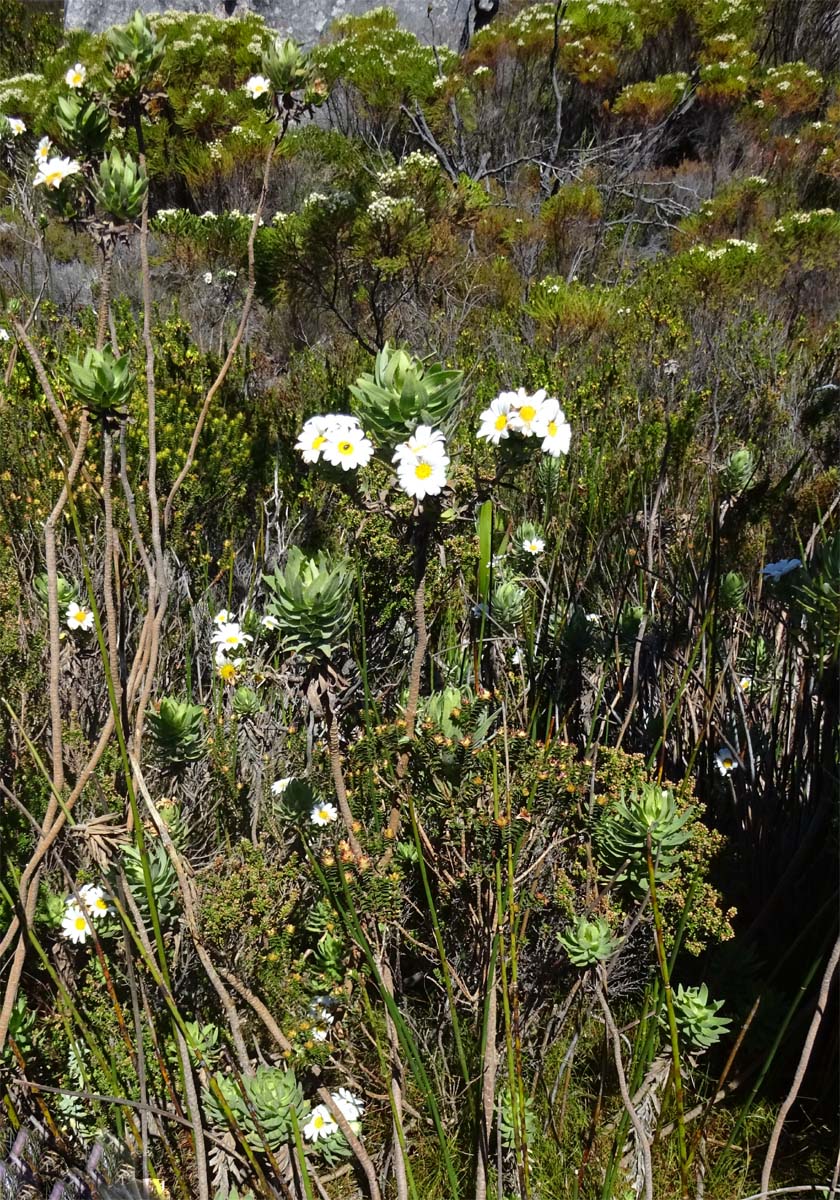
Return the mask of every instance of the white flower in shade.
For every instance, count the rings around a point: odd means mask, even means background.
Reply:
[[[397,467],[397,476],[400,487],[410,497],[421,500],[427,496],[439,494],[446,485],[446,469],[449,459],[445,456],[441,459],[435,458],[415,457],[413,461],[405,460]]]
[[[61,923],[61,935],[75,944],[84,944],[92,929],[85,913],[76,905],[70,905],[66,910]]]
[[[428,462],[437,461],[446,466],[450,461],[446,453],[445,441],[443,433],[427,425],[419,425],[407,441],[398,445],[395,450],[392,461],[399,464],[411,463],[421,458]]]
[[[326,802],[322,804],[316,804],[312,809],[310,815],[311,823],[320,826],[325,826],[338,820],[338,812],[335,806],[331,802]]]
[[[10,340],[10,336],[8,332],[4,327],[0,327],[0,342],[7,342]]]
[[[740,765],[738,759],[728,747],[722,747],[717,752],[715,757],[716,767],[722,776],[727,776]]]
[[[516,393],[510,392],[502,392],[480,415],[480,425],[476,435],[480,439],[486,440],[497,446],[502,439],[508,438],[510,431],[510,416],[513,411]]]
[[[543,452],[553,457],[568,453],[571,440],[571,429],[556,398],[550,397],[545,400],[541,410],[535,432],[543,439],[541,447]]]
[[[206,285],[211,285],[213,281],[213,276],[212,272],[208,270],[203,275],[203,280]]]
[[[227,609],[223,608],[218,611],[213,618],[214,622],[217,626],[225,625],[234,621],[234,614]]]
[[[12,136],[16,138],[26,132],[26,126],[23,120],[19,119],[20,118],[8,117],[8,123]]]
[[[278,630],[279,624],[278,618],[273,614],[264,614],[260,619],[260,624],[263,629],[270,631]]]
[[[55,156],[46,161],[39,164],[38,171],[33,182],[34,187],[42,185],[57,190],[67,178],[79,172],[81,168],[78,162],[69,158],[64,158]]]
[[[321,1027],[314,1027],[310,1032],[312,1039],[318,1042],[322,1042],[326,1041],[329,1035],[328,1029]]]
[[[362,1099],[345,1088],[339,1088],[337,1092],[331,1094],[331,1098],[338,1109],[348,1122],[359,1122],[364,1114],[364,1103]]]
[[[255,75],[250,77],[243,87],[251,99],[255,100],[266,94],[268,94],[271,88],[270,82],[264,75]]]
[[[525,539],[522,544],[522,549],[529,554],[536,556],[542,554],[545,549],[545,544],[544,539],[537,537]]]
[[[338,1130],[338,1126],[326,1106],[322,1104],[315,1107],[312,1111],[308,1122],[303,1128],[303,1133],[306,1140],[314,1142],[322,1138],[328,1138]]]
[[[40,139],[34,155],[34,162],[38,165],[48,161],[51,156],[52,147],[52,143],[49,137],[45,136]]]
[[[272,782],[271,789],[272,794],[278,796],[284,794],[291,782],[293,782],[294,777],[285,777]]]
[[[766,579],[773,581],[777,580],[783,577],[802,566],[801,560],[797,558],[785,559],[765,565],[762,570],[762,573]]]
[[[329,996],[322,995],[315,997],[309,1006],[308,1013],[311,1020],[315,1021],[320,1025],[329,1027],[334,1024],[335,1018],[329,1006],[333,1003]]]
[[[751,692],[753,683],[752,677],[748,676],[744,676],[739,679],[738,684],[740,691],[744,694],[748,694]]]
[[[103,889],[91,884],[86,884],[78,888],[79,896],[83,904],[84,912],[92,918],[97,919],[107,915],[110,911]]]
[[[84,85],[87,74],[87,68],[82,64],[77,62],[73,67],[69,68],[65,74],[65,84],[72,89],[79,89]]]
[[[331,428],[326,435],[323,451],[323,457],[331,465],[346,470],[353,470],[367,465],[374,453],[373,445],[357,424],[353,425],[343,425]]]
[[[93,612],[79,606],[75,601],[71,601],[67,606],[66,617],[66,625],[72,630],[80,630],[87,632],[93,628],[94,620]]]
[[[240,625],[235,622],[226,622],[219,625],[219,626],[212,636],[212,643],[224,651],[226,655],[234,651],[246,648],[247,644],[254,640],[251,635],[244,633]]]
[[[510,428],[526,437],[532,436],[538,432],[540,427],[543,409],[546,399],[545,389],[540,389],[531,396],[520,388],[516,394],[513,411],[510,416]]]

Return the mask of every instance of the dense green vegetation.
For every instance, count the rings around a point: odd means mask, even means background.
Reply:
[[[608,1200],[830,1195],[837,1183],[837,834],[840,618],[840,85],[831,11],[758,0],[601,0],[509,7],[461,52],[418,44],[385,9],[341,21],[307,54],[255,18],[167,13],[95,36],[28,19],[16,0],[0,0],[8,38],[0,54],[0,636],[4,659],[0,841],[0,1081],[3,1194],[116,1196],[121,1179],[173,1198]]]

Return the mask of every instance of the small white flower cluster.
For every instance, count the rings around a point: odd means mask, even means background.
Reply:
[[[413,176],[426,174],[435,175],[440,174],[440,166],[436,157],[432,154],[427,154],[421,151],[413,151],[404,157],[396,166],[383,170],[377,174],[377,183],[384,190],[392,189],[409,182]]]
[[[775,223],[773,227],[774,232],[781,233],[789,232],[795,225],[800,227],[809,225],[813,222],[823,218],[829,218],[837,216],[836,211],[828,206],[820,209],[790,213]]]
[[[84,944],[91,931],[91,920],[97,921],[111,912],[102,889],[89,883],[77,888],[80,904],[72,894],[65,900],[65,912],[61,924],[61,935],[75,944]]]
[[[215,629],[211,638],[211,643],[215,648],[215,661],[220,677],[226,682],[233,682],[237,673],[244,665],[244,658],[236,652],[246,651],[248,644],[253,641],[252,635],[245,633],[240,623],[234,619],[234,615],[226,609],[221,609],[214,617]]]
[[[312,1142],[328,1138],[339,1131],[339,1126],[325,1104],[321,1104],[312,1109],[309,1121],[303,1128],[303,1135],[307,1141]],[[361,1119],[364,1114],[364,1104],[361,1098],[343,1087],[335,1093],[331,1093],[331,1100],[357,1135],[361,1129]]]
[[[367,207],[367,214],[374,221],[380,223],[387,223],[396,218],[406,219],[416,216],[420,217],[424,215],[423,210],[412,197],[405,197],[397,198],[387,195],[375,193]]]
[[[768,181],[765,177],[758,175],[752,175],[747,178],[746,182],[756,186],[768,186]]]
[[[694,257],[703,258],[707,261],[717,261],[723,258],[730,252],[738,249],[743,250],[751,254],[756,254],[760,248],[757,243],[735,238],[729,238],[724,245],[713,248],[698,244],[690,249],[689,254]]]
[[[536,437],[542,439],[541,449],[553,458],[568,453],[571,440],[571,429],[556,398],[547,396],[545,389],[540,389],[530,396],[523,387],[515,391],[501,392],[480,415],[480,425],[476,436],[497,446],[513,432],[523,437]]]

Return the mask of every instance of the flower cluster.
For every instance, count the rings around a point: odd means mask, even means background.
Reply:
[[[233,682],[239,669],[244,665],[244,659],[237,655],[237,651],[247,649],[247,644],[253,641],[253,637],[246,633],[228,610],[222,608],[214,618],[215,629],[212,635],[211,642],[215,649],[215,661],[220,677],[226,682]]]
[[[84,944],[91,931],[91,920],[96,921],[109,914],[110,910],[102,889],[90,884],[86,884],[78,888],[78,903],[74,896],[68,896],[65,902],[65,912],[61,922],[61,935],[75,944]]]
[[[312,1110],[309,1121],[303,1128],[303,1134],[307,1141],[313,1142],[330,1137],[339,1131],[339,1127],[326,1104],[320,1104]],[[361,1127],[361,1119],[364,1114],[364,1104],[361,1098],[345,1088],[341,1088],[335,1093],[331,1093],[331,1100],[349,1124],[354,1133],[359,1134]]]
[[[514,432],[525,438],[536,437],[541,439],[541,448],[547,454],[555,458],[568,452],[571,440],[571,429],[556,398],[547,396],[545,388],[529,395],[522,387],[515,392],[503,392],[491,402],[490,406],[481,413],[477,437],[497,446]]]
[[[322,458],[328,463],[345,471],[356,469],[367,465],[374,453],[374,448],[355,417],[342,414],[316,415],[305,422],[295,447],[302,455],[304,462],[315,465]]]

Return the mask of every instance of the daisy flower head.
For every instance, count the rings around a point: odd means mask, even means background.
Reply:
[[[752,689],[753,681],[751,676],[744,676],[739,678],[738,683],[739,689],[743,694],[748,695]]]
[[[722,747],[717,752],[715,758],[716,767],[722,776],[727,776],[740,765],[737,758],[731,750],[727,747]]]
[[[331,1097],[336,1106],[348,1122],[357,1122],[363,1117],[365,1105],[362,1099],[344,1087],[338,1089],[336,1093],[331,1093]]]
[[[317,415],[310,418],[305,422],[294,448],[300,452],[305,463],[313,464],[319,461],[324,451],[328,435],[337,428],[334,416]]]
[[[533,537],[523,540],[522,547],[523,551],[536,557],[544,552],[545,548],[545,540],[539,537]]]
[[[54,156],[46,161],[39,163],[38,172],[33,182],[33,187],[42,186],[57,190],[67,178],[79,172],[81,168],[76,160]]]
[[[95,919],[106,916],[110,911],[103,889],[91,884],[86,884],[77,889],[82,902],[85,914]]]
[[[542,423],[543,409],[546,399],[546,389],[540,389],[531,396],[521,387],[516,394],[510,420],[511,429],[527,437],[535,435],[541,427]]]
[[[213,618],[214,624],[218,626],[228,624],[234,621],[234,614],[229,610],[222,608],[217,612]]]
[[[86,67],[82,64],[77,62],[73,67],[69,68],[65,74],[65,84],[72,89],[80,89],[84,84],[86,79],[87,73]]]
[[[93,611],[80,607],[75,601],[71,601],[67,606],[66,615],[66,623],[69,628],[74,631],[81,630],[88,633],[93,627],[94,621]]]
[[[321,1103],[312,1110],[309,1121],[303,1128],[303,1133],[306,1140],[312,1142],[324,1138],[328,1138],[338,1131],[338,1126],[326,1106]]]
[[[410,463],[419,458],[431,461],[435,460],[446,466],[450,461],[446,453],[444,436],[442,432],[427,425],[418,425],[413,434],[407,440],[396,447],[392,461],[399,464]]]
[[[203,275],[203,282],[207,285],[211,285],[213,282],[213,276],[212,272],[208,270]]]
[[[273,782],[270,789],[272,794],[276,796],[283,795],[289,786],[293,781],[294,777],[284,777]]]
[[[52,143],[49,137],[45,136],[40,139],[34,155],[34,161],[36,165],[46,162],[51,157]]]
[[[797,558],[779,560],[779,561],[766,564],[762,569],[762,573],[765,578],[774,582],[782,578],[802,566],[801,560]]]
[[[335,1019],[330,1007],[333,1002],[329,996],[321,995],[314,998],[310,1004],[308,1011],[309,1017],[320,1025],[333,1026]]]
[[[319,1042],[324,1042],[328,1039],[329,1033],[328,1029],[320,1026],[317,1026],[311,1029],[310,1034],[313,1040]]]
[[[72,905],[67,907],[61,923],[61,936],[75,944],[84,944],[91,931],[91,927],[87,917],[80,907]]]
[[[569,452],[571,438],[571,427],[567,421],[557,399],[549,396],[544,402],[541,408],[540,415],[535,427],[536,434],[543,439],[541,447],[542,451],[554,458]]]
[[[7,330],[0,325],[0,342],[7,342],[10,340],[10,336]]]
[[[221,623],[212,636],[212,643],[221,649],[227,654],[233,651],[246,648],[248,642],[254,641],[252,635],[244,633],[239,623],[230,621]]]
[[[252,100],[256,100],[269,93],[271,88],[270,81],[265,76],[257,74],[250,77],[244,85],[244,89],[248,95]]]
[[[279,626],[279,619],[273,614],[264,614],[260,619],[260,626],[264,629],[271,632],[276,631]]]
[[[325,826],[335,822],[338,818],[338,812],[335,806],[331,802],[326,802],[321,804],[316,804],[312,809],[310,815],[310,820],[312,824],[319,826]]]
[[[494,445],[498,445],[500,441],[509,437],[510,429],[510,417],[514,410],[514,402],[517,394],[513,392],[501,392],[480,415],[480,425],[476,435],[480,439],[486,440]]]
[[[372,444],[354,418],[341,418],[341,424],[333,424],[327,432],[322,452],[326,462],[335,467],[341,467],[344,471],[353,470],[367,465],[375,452]],[[353,424],[348,423],[352,420]]]
[[[26,126],[23,120],[19,118],[9,117],[7,119],[12,136],[16,138],[26,132]]]
[[[420,456],[403,460],[397,468],[397,476],[400,487],[410,497],[421,501],[427,496],[439,494],[446,485],[446,469],[449,459],[445,455],[441,458]]]

